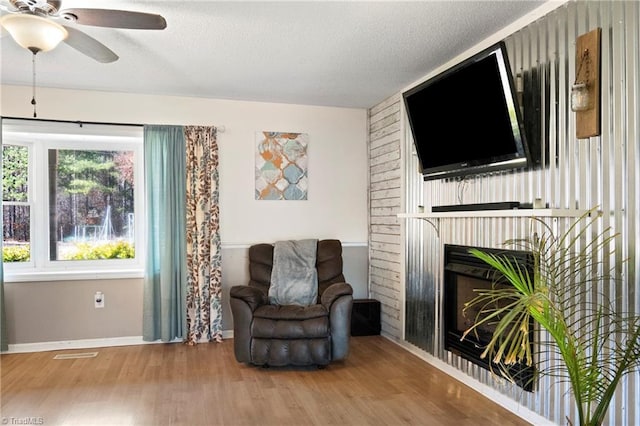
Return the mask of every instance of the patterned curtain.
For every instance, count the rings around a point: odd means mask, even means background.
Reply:
[[[187,334],[186,343],[193,345],[202,342],[215,341],[222,342],[221,267],[221,249],[219,228],[218,150],[215,127],[195,126],[186,126],[184,130],[186,149],[186,239],[187,282],[186,286]]]

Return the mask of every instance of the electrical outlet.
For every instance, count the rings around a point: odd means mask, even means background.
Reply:
[[[105,304],[105,297],[103,293],[99,291],[95,293],[94,298],[94,304],[95,308],[104,308]]]

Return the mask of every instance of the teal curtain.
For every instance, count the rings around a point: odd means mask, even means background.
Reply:
[[[186,186],[185,179],[186,171],[185,142],[183,126],[175,126],[147,125],[144,129],[145,173],[147,224],[147,257],[144,284],[143,313],[143,340],[148,341],[160,340],[166,342],[176,339],[183,339],[186,334],[186,242],[185,231],[186,227],[185,196]]]

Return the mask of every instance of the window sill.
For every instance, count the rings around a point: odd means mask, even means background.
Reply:
[[[5,283],[20,282],[62,281],[79,280],[102,280],[119,279],[144,278],[144,270],[140,269],[121,269],[119,270],[106,270],[60,271],[35,272],[31,271],[17,272],[9,272],[5,270],[4,279]]]

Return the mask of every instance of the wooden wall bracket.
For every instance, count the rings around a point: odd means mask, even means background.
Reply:
[[[600,47],[601,45],[601,28],[597,28],[589,32],[580,36],[576,40],[576,78],[579,78],[578,71],[582,75],[588,75],[587,89],[589,93],[590,102],[589,109],[582,111],[576,111],[576,136],[580,139],[587,138],[600,135],[601,131],[600,126],[600,100],[601,84],[600,77],[601,55]],[[589,61],[583,61],[584,50],[588,51]]]

